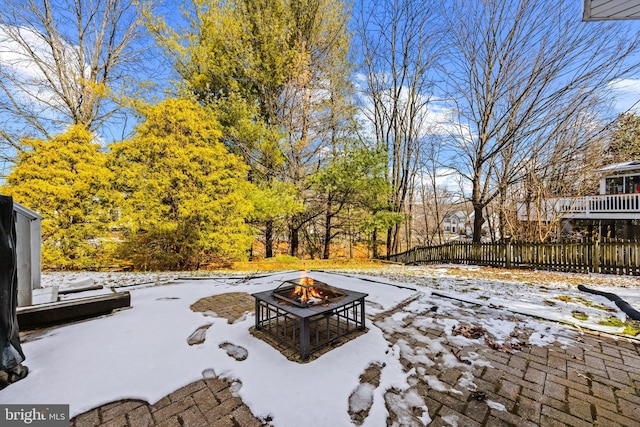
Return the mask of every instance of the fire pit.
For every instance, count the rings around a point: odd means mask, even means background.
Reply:
[[[275,289],[253,294],[255,301],[255,328],[270,335],[278,341],[299,352],[301,359],[306,360],[310,354],[355,331],[364,330],[365,320],[365,308],[364,299],[368,294],[337,288],[308,277],[285,281]]]

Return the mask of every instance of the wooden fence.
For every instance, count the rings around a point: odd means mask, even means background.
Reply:
[[[508,243],[452,243],[428,247],[417,247],[402,253],[388,256],[387,260],[407,264],[455,263],[513,268],[525,268],[567,272],[616,274],[621,275],[640,275],[640,242],[631,242],[547,243],[528,243],[510,242]]]

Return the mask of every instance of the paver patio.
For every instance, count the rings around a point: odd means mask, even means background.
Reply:
[[[424,317],[448,316],[439,310],[435,297],[433,310],[428,313],[413,313],[405,318],[402,329],[385,328],[385,319],[404,311],[412,301],[408,300],[391,310],[368,318],[383,330],[390,345],[398,345],[402,350],[400,359],[407,371],[412,371],[409,390],[387,390],[385,397],[390,415],[388,422],[400,425],[420,425],[415,415],[393,405],[394,400],[410,398],[410,393],[416,393],[424,399],[434,426],[456,425],[465,427],[484,426],[618,426],[627,427],[640,426],[640,340],[585,331],[576,334],[577,340],[572,346],[557,341],[545,346],[526,345],[516,349],[500,347],[488,340],[476,340],[471,346],[460,348],[443,339],[443,329],[426,325]],[[73,426],[249,426],[271,425],[271,420],[258,420],[234,392],[234,384],[215,377],[197,381],[170,394],[154,404],[135,400],[113,402],[79,415],[72,420]],[[211,298],[191,307],[197,311],[211,310],[230,319],[240,318],[252,306],[249,294],[233,293]],[[419,359],[420,349],[433,342],[442,343],[442,352],[435,357],[444,360],[452,355],[461,363],[435,365]],[[360,381],[376,388],[381,370],[371,365],[360,377]],[[476,316],[504,317],[504,312],[490,307],[472,307]],[[349,413],[356,426],[366,420],[367,411]],[[464,391],[453,390],[467,378],[475,385]],[[469,362],[473,358],[490,362],[480,366]],[[313,420],[304,419],[303,425],[313,427]],[[468,304],[460,303],[461,307],[468,309]]]

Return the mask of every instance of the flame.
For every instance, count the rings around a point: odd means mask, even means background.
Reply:
[[[323,299],[322,295],[315,287],[295,286],[294,290],[294,294],[301,303],[307,303],[311,298]]]
[[[313,278],[306,276],[302,276],[300,279],[300,285],[295,285],[293,293],[301,303],[307,303],[311,298],[323,299],[323,295],[318,289],[313,286],[314,282]]]

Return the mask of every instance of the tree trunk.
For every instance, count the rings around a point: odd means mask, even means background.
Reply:
[[[299,228],[298,228],[294,226],[290,226],[290,255],[296,257],[298,256],[299,246]]]
[[[377,259],[378,258],[377,243],[377,229],[374,229],[372,232],[372,257],[373,259]]]
[[[485,221],[483,215],[484,205],[474,204],[474,218],[473,239],[473,243],[477,243],[481,242],[482,232],[482,227]]]
[[[326,214],[325,219],[325,231],[324,242],[323,259],[329,259],[330,253],[331,231],[331,226],[332,216],[333,216],[331,212],[332,208],[332,201],[330,196],[327,200]]]
[[[270,220],[266,222],[265,231],[265,258],[269,258],[273,257],[273,222],[274,221]]]
[[[506,229],[507,231],[507,225],[506,202],[506,196],[501,195],[498,226],[499,239],[503,240],[507,234]]]

